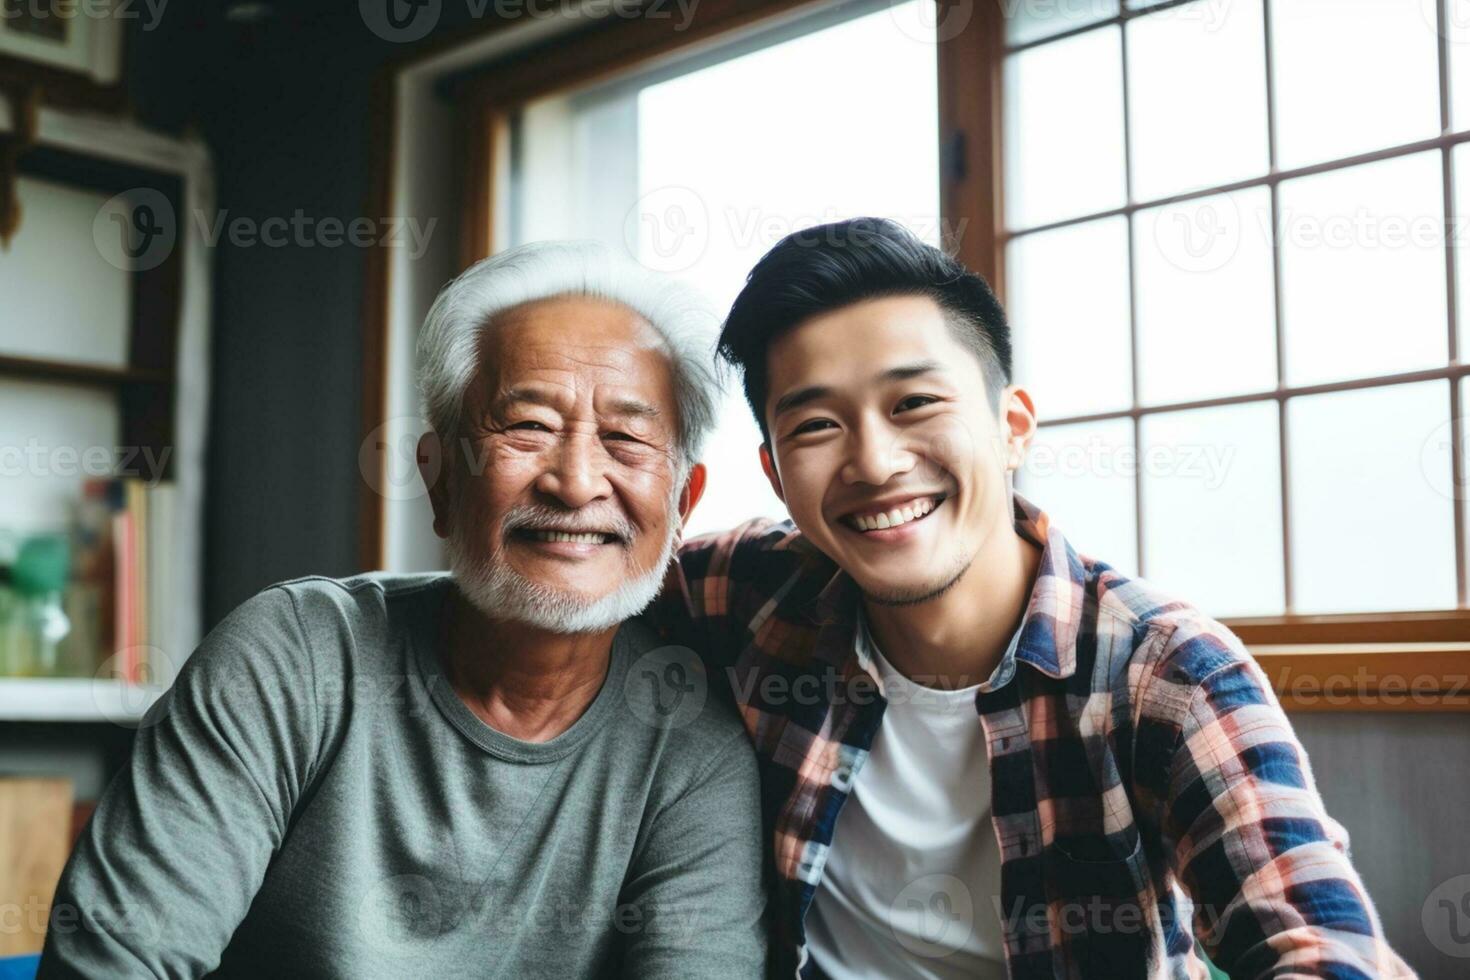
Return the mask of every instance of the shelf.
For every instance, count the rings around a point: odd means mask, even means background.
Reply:
[[[0,355],[0,377],[8,377],[98,385],[111,387],[131,383],[165,383],[170,380],[165,372],[128,368],[118,368],[61,361],[55,361]]]
[[[126,684],[119,681],[83,678],[0,678],[0,721],[136,723],[163,692],[161,688]]]

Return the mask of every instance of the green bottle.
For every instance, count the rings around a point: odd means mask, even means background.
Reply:
[[[36,535],[23,541],[11,570],[11,586],[18,599],[18,609],[6,633],[17,640],[8,672],[13,676],[56,676],[62,673],[59,653],[62,643],[71,630],[71,624],[63,608],[63,594],[70,575],[70,546],[66,537],[58,534]]]

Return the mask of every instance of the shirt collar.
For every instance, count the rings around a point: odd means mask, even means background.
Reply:
[[[1011,640],[1015,658],[1059,680],[1075,673],[1077,644],[1081,626],[1087,582],[1087,569],[1060,531],[1052,525],[1046,513],[1013,490],[1012,495],[1014,525],[1019,534],[1043,550],[1020,627]],[[856,629],[861,611],[861,593],[855,582],[844,572],[838,571],[813,601],[813,612],[817,622],[824,625],[849,625]],[[868,669],[868,657],[861,653],[859,662]]]

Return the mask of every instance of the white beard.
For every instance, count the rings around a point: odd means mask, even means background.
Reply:
[[[461,592],[483,615],[492,620],[518,622],[544,631],[561,634],[596,633],[611,629],[644,611],[658,594],[678,540],[678,520],[671,521],[661,554],[651,569],[634,578],[623,578],[615,588],[597,599],[579,592],[553,589],[523,577],[498,556],[479,560],[468,551],[456,526],[448,536],[446,546],[453,578]]]

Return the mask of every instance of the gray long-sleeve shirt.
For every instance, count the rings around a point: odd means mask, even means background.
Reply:
[[[546,743],[519,742],[485,725],[461,702],[442,674],[435,646],[441,604],[452,585],[445,576],[375,576],[343,580],[307,579],[268,589],[236,610],[207,638],[140,732],[131,760],[107,791],[62,876],[40,970],[41,978],[81,975],[399,977],[755,977],[763,973],[766,948],[758,786],[754,757],[734,712],[702,694],[696,658],[668,650],[636,619],[618,631],[602,691],[570,729]]]

